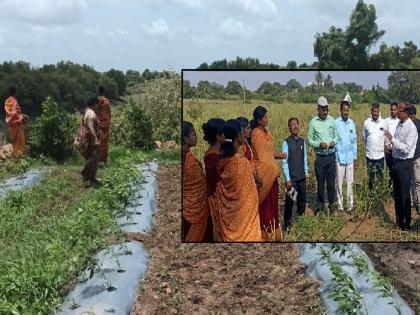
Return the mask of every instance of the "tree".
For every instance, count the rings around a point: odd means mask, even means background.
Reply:
[[[123,96],[125,93],[127,85],[126,78],[123,71],[119,70],[112,69],[107,72],[105,72],[105,75],[114,80],[117,85],[118,89],[118,94],[119,96]]]
[[[291,79],[286,83],[286,87],[290,90],[301,89],[302,87],[302,85],[295,79]]]
[[[350,17],[350,23],[344,32],[339,28],[331,26],[329,32],[321,34],[317,33],[314,45],[314,55],[318,58],[319,68],[364,68],[369,67],[369,51],[372,45],[376,44],[386,31],[379,30],[376,21],[376,11],[373,5],[366,5],[363,0],[359,0]]]
[[[128,86],[131,86],[137,83],[141,82],[141,77],[139,71],[133,70],[127,70],[125,75]]]
[[[297,65],[296,61],[292,60],[288,62],[286,67],[288,68],[286,69],[297,69]]]
[[[318,90],[322,85],[323,87],[324,81],[324,75],[320,72],[322,71],[317,71],[317,72],[315,76],[315,81],[317,85]]]
[[[230,95],[240,95],[243,91],[243,89],[240,83],[236,81],[229,81],[225,89],[225,92]]]
[[[333,83],[332,78],[328,73],[324,81],[324,86],[326,90],[331,91],[333,90]]]
[[[211,94],[211,85],[209,81],[205,80],[206,81],[199,81],[197,85],[197,92],[199,93],[199,97],[204,98],[209,98]]]
[[[183,80],[183,97],[186,98],[192,98],[192,92],[191,85],[189,80]]]
[[[392,99],[406,100],[413,103],[418,103],[420,100],[420,71],[393,71],[388,78],[389,93]]]
[[[355,68],[364,68],[369,66],[369,60],[368,53],[372,45],[373,45],[384,35],[385,31],[379,30],[376,21],[376,10],[373,4],[368,5],[364,4],[363,0],[359,0],[356,5],[356,7],[353,11],[350,18],[350,24],[346,31],[346,49],[348,56],[348,66]]]
[[[345,67],[347,62],[346,47],[346,37],[342,29],[331,26],[328,33],[325,32],[321,34],[317,33],[315,37],[314,50],[314,55],[318,58],[319,64],[319,68],[340,68]]]
[[[266,81],[264,81],[259,87],[257,90],[257,93],[264,94],[271,94],[273,90],[273,86],[270,82]]]

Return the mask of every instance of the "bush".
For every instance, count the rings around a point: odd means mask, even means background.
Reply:
[[[73,145],[74,137],[80,122],[80,117],[68,113],[63,110],[59,106],[51,97],[47,97],[45,101],[42,104],[42,115],[36,119],[29,130],[30,136],[28,139],[29,154],[33,156],[38,156],[43,155],[51,158],[61,163],[67,158],[74,154]]]
[[[150,149],[152,146],[152,136],[153,130],[152,123],[150,118],[139,104],[135,104],[131,99],[126,105],[122,106],[118,112],[113,114],[110,135],[110,140],[112,144],[126,146],[132,148],[137,148]]]
[[[145,94],[143,107],[153,123],[153,140],[165,141],[170,140],[174,140],[179,144],[181,137],[181,81],[180,76],[174,73],[170,73],[167,78],[154,79],[151,83],[150,90]]]

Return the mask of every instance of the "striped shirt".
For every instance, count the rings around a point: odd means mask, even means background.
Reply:
[[[418,133],[417,129],[415,125],[410,118],[404,122],[400,121],[397,126],[395,133],[395,137],[392,138],[391,142],[393,146],[392,157],[396,159],[409,159],[413,158],[416,148]]]

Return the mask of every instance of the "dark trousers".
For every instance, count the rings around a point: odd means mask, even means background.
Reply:
[[[296,203],[297,201],[297,213],[299,216],[304,214],[305,209],[306,205],[306,179],[303,179],[299,181],[292,181],[292,186],[296,189],[298,193]],[[285,204],[284,221],[284,222],[286,226],[290,225],[292,214],[293,205],[294,203],[292,199],[286,194]]]
[[[95,180],[99,162],[100,158],[100,153],[99,146],[89,145],[89,146],[85,154],[83,155],[86,160],[85,165],[81,173],[83,177],[83,180],[87,181],[88,180]]]
[[[323,155],[316,154],[315,166],[315,170],[317,182],[318,191],[317,192],[317,202],[325,205],[325,185],[327,186],[327,190],[329,206],[330,208],[336,200],[336,190],[335,188],[336,172],[335,153],[331,153],[333,154],[323,156]]]
[[[394,159],[394,175],[393,179],[394,197],[394,201],[396,217],[396,222],[400,229],[406,229],[410,228],[411,218],[411,202],[410,189],[412,173],[412,159],[400,160]]]
[[[373,160],[366,157],[368,174],[369,180],[369,187],[370,191],[373,191],[375,187],[375,179],[380,180],[382,180],[383,176],[384,162],[384,158],[382,158],[377,160]]]
[[[389,152],[385,152],[385,159],[386,165],[388,169],[389,175],[389,184],[391,188],[392,186],[392,181],[394,176],[393,173],[393,165],[392,150],[387,151]]]

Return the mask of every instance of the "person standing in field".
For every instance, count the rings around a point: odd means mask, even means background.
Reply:
[[[220,173],[219,175],[218,165],[220,158],[221,150],[220,152],[221,146],[224,142],[223,127],[224,129],[225,122],[223,119],[217,118],[212,118],[202,125],[202,129],[204,134],[204,140],[208,142],[209,146],[208,150],[205,152],[204,159],[205,170],[207,186],[207,195],[210,196],[214,194],[216,189],[217,184],[220,179]],[[213,237],[212,233],[213,227],[213,222],[212,220],[214,211],[218,211],[218,209],[211,209],[208,219],[208,228],[206,236],[206,241],[211,241]],[[215,227],[217,232],[219,230]]]
[[[22,113],[18,102],[16,96],[18,90],[14,87],[10,87],[9,90],[8,97],[5,102],[6,122],[8,129],[9,136],[12,143],[13,149],[12,156],[16,163],[18,157],[25,153],[25,131],[24,129],[28,116]]]
[[[393,150],[392,154],[393,158],[394,168],[393,186],[394,190],[394,200],[396,216],[396,222],[401,230],[409,230],[411,222],[411,206],[410,189],[413,166],[413,158],[415,153],[418,136],[418,132],[416,126],[409,117],[411,106],[408,102],[400,101],[398,108],[398,117],[400,121],[397,126],[394,137],[389,131],[384,131],[385,137],[393,144]]]
[[[182,227],[182,240],[192,242],[204,242],[209,241],[208,235],[212,233],[212,227],[208,226],[208,219],[210,214],[208,202],[206,178],[204,172],[202,163],[191,153],[190,148],[196,146],[197,142],[197,137],[193,124],[184,120],[182,134],[183,143],[182,148],[183,148],[182,189],[183,194]]]
[[[369,181],[369,188],[372,193],[376,185],[374,181],[382,180],[383,176],[384,162],[384,150],[385,140],[384,136],[385,126],[384,120],[380,116],[380,103],[374,102],[371,107],[371,117],[365,120],[362,131],[364,142],[366,146],[366,158]]]
[[[357,154],[357,138],[355,125],[353,121],[349,116],[350,110],[350,103],[344,99],[340,105],[341,116],[335,120],[336,125],[339,137],[336,147],[337,186],[337,195],[338,207],[340,211],[344,211],[343,204],[343,182],[346,181],[347,185],[347,199],[350,215],[355,215],[354,204],[353,191],[352,187],[354,179],[354,170],[356,166]]]
[[[100,147],[99,149],[101,133],[100,132],[99,121],[95,112],[98,106],[97,98],[92,98],[87,102],[87,106],[82,119],[82,125],[79,131],[79,134],[74,143],[76,147],[85,159],[86,161],[85,165],[81,173],[83,177],[84,182],[96,185],[101,184],[100,179],[96,175],[100,158]]]
[[[320,96],[317,101],[318,115],[312,118],[309,124],[308,139],[308,144],[313,147],[316,154],[315,165],[315,170],[317,181],[317,199],[318,207],[317,212],[324,208],[325,204],[325,184],[327,189],[329,207],[330,213],[333,209],[333,207],[336,200],[336,194],[335,183],[336,177],[335,148],[336,144],[339,140],[338,132],[334,118],[329,115],[328,102],[324,96]]]
[[[107,163],[108,159],[109,141],[109,137],[111,121],[111,107],[109,99],[105,95],[105,87],[101,85],[98,88],[99,97],[98,98],[98,105],[96,110],[96,114],[98,118],[99,122],[99,126],[101,131],[100,146],[100,151],[101,155],[100,162]]]
[[[244,138],[243,145],[239,146],[238,153],[244,156],[248,159],[251,164],[253,171],[254,178],[258,188],[262,186],[262,180],[258,175],[258,173],[255,167],[253,155],[251,147],[249,143],[250,141],[251,129],[249,125],[249,121],[246,117],[242,117],[235,118],[240,122],[243,129],[243,134]]]
[[[420,135],[419,137],[420,131],[420,120],[416,118],[416,107],[412,104],[410,113],[410,117],[417,129],[418,135],[417,143],[416,144],[416,148],[413,159],[413,169],[411,189],[411,198],[413,206],[415,207],[418,214],[420,214]]]
[[[224,129],[225,122],[223,119],[217,118],[212,118],[202,125],[203,135],[204,133],[204,140],[210,145],[204,155],[204,161],[208,191],[208,195],[213,195],[216,188],[217,183],[220,179],[217,166],[220,159],[221,150],[221,146],[224,142],[223,127]]]
[[[390,105],[390,116],[386,118],[385,117],[384,124],[385,125],[384,129],[390,132],[393,137],[399,120],[397,116],[398,114],[398,103],[394,101]],[[389,174],[389,179],[390,185],[392,188],[393,169],[392,148],[392,144],[385,137],[385,159]]]
[[[209,197],[209,203],[212,209],[218,209],[216,221],[219,228],[218,236],[218,240],[224,242],[259,242],[263,241],[262,233],[260,224],[258,191],[254,181],[253,172],[251,165],[243,155],[238,153],[239,147],[243,145],[243,138],[242,127],[238,119],[227,120],[223,130],[226,139],[222,145],[222,153],[219,165],[220,180],[217,184],[216,190],[214,195]]]
[[[299,120],[294,117],[289,119],[288,124],[290,136],[283,141],[281,151],[287,154],[287,158],[282,160],[282,168],[286,183],[286,188],[289,192],[293,187],[297,192],[297,214],[300,216],[304,214],[306,207],[306,191],[309,184],[309,177],[307,161],[307,151],[304,139],[299,136]],[[286,229],[290,228],[292,217],[292,210],[294,201],[287,193],[285,199],[284,224]]]
[[[253,118],[250,123],[252,131],[251,136],[251,147],[253,152],[256,170],[262,179],[262,185],[258,188],[259,202],[259,209],[261,229],[265,240],[273,239],[277,240],[281,240],[281,230],[279,218],[278,200],[279,190],[277,177],[280,177],[280,169],[276,159],[282,159],[286,158],[286,154],[281,152],[276,152],[274,149],[273,139],[271,134],[267,129],[268,121],[267,109],[261,106],[257,106],[253,113]]]

